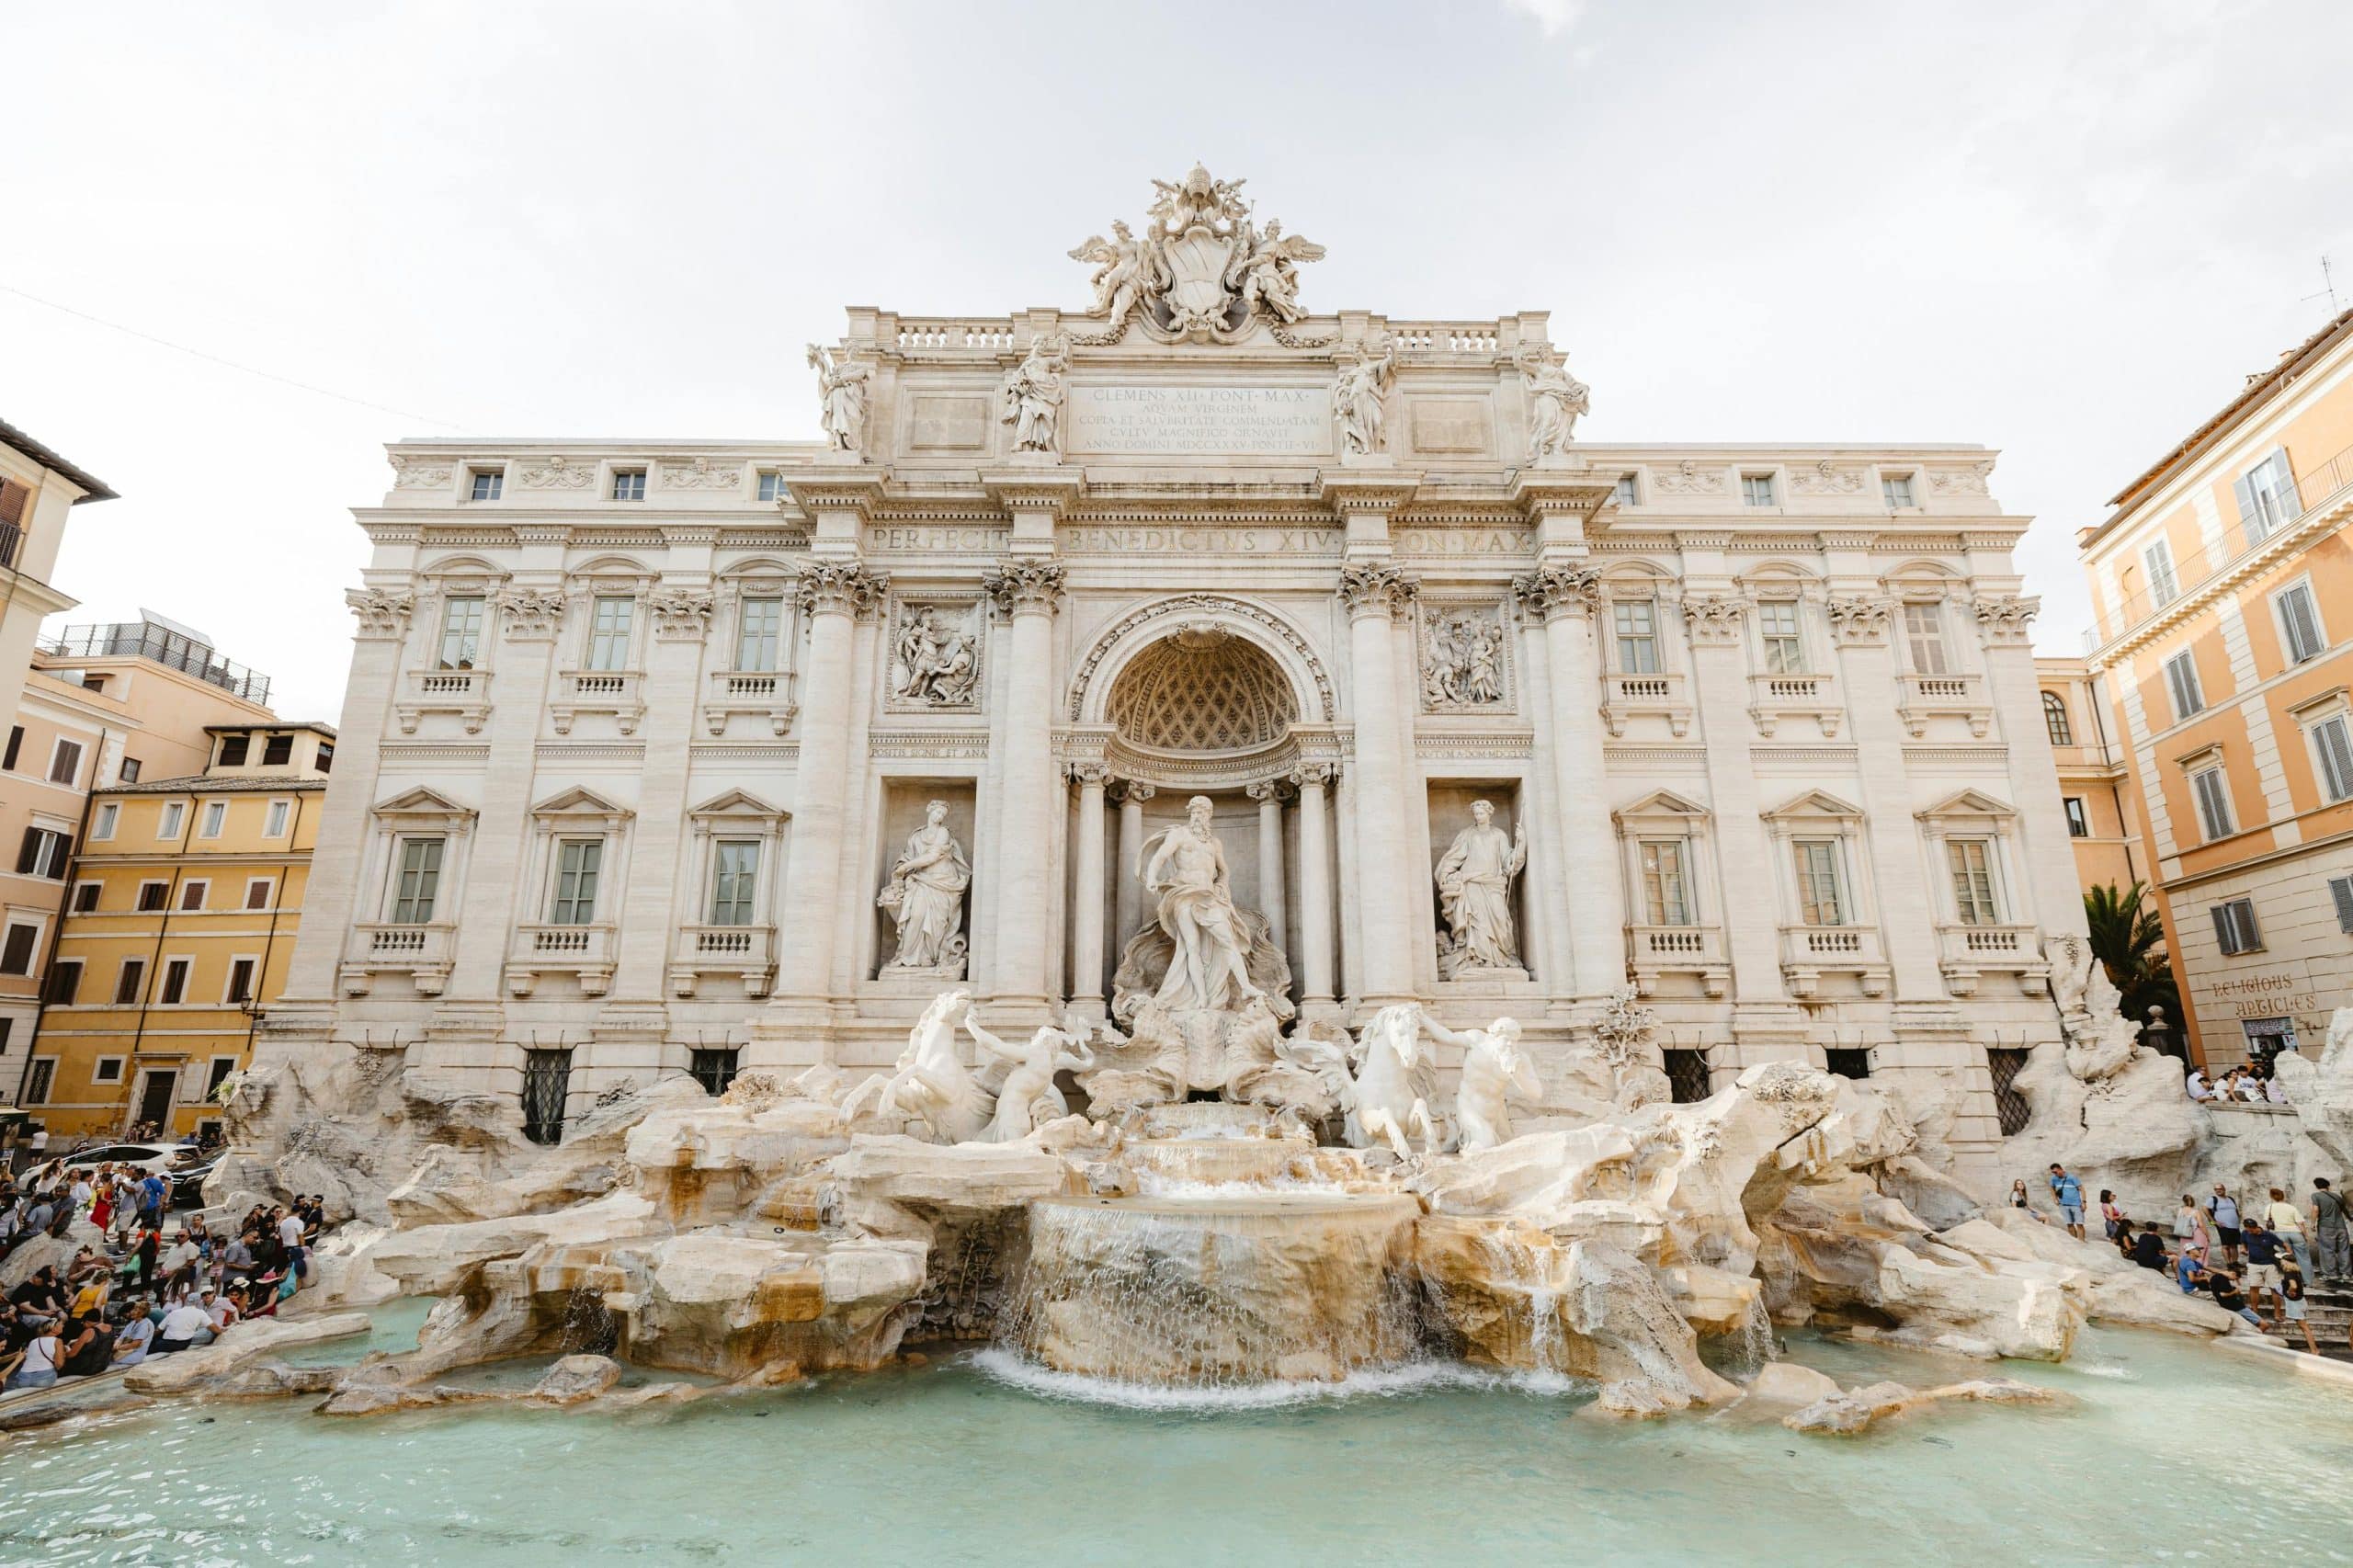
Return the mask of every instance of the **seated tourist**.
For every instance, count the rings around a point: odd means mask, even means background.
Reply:
[[[2167,1260],[2162,1236],[2154,1228],[2143,1226],[2131,1237],[2129,1256],[2132,1262],[2144,1268],[2162,1273],[2167,1268]]]
[[[127,1307],[123,1319],[116,1332],[114,1343],[114,1366],[124,1367],[138,1365],[146,1358],[154,1341],[155,1326],[147,1314],[143,1298],[133,1298]]]
[[[61,1376],[85,1377],[106,1370],[112,1364],[115,1331],[99,1318],[70,1318],[65,1336],[66,1355],[60,1368]]]
[[[2214,1097],[2214,1089],[2202,1068],[2193,1065],[2188,1071],[2186,1081],[2186,1089],[2189,1098],[2195,1101],[2206,1101]]]
[[[153,1353],[156,1355],[172,1354],[210,1342],[214,1336],[210,1315],[200,1303],[184,1301],[168,1311],[158,1326]]]
[[[2243,1320],[2258,1328],[2263,1326],[2262,1319],[2251,1309],[2234,1276],[2228,1269],[2217,1268],[2205,1271],[2204,1287],[2211,1294],[2217,1305],[2240,1316]]]
[[[24,1388],[47,1388],[56,1383],[63,1356],[63,1342],[56,1327],[47,1327],[26,1345],[6,1381],[6,1388],[10,1391]]]

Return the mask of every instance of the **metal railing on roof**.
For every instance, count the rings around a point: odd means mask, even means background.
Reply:
[[[2124,597],[2116,617],[2100,616],[2098,625],[2086,634],[2087,653],[2126,634],[2212,579],[2290,527],[2336,502],[2353,483],[2353,447],[2320,464],[2293,472],[2298,506],[2291,514],[2270,496],[2257,513],[2224,528],[2217,550],[2200,548],[2173,562],[2169,578],[2162,583],[2151,583]],[[2125,567],[2144,577],[2150,571],[2145,555],[2127,561]]]
[[[40,644],[47,654],[70,658],[136,656],[181,671],[254,703],[266,706],[269,699],[270,678],[220,656],[210,645],[151,621],[68,626],[60,635]]]

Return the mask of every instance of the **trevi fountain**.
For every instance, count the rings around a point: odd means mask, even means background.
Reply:
[[[1297,269],[1323,256],[1199,169],[1074,256],[1097,268],[1093,311],[954,324],[862,315],[843,345],[812,350],[824,442],[654,452],[667,510],[623,528],[592,496],[613,456],[543,446],[495,459],[530,511],[451,517],[492,457],[406,443],[369,573],[328,826],[293,982],[233,1092],[218,1204],[322,1192],[336,1221],[298,1311],[79,1394],[0,1411],[0,1523],[15,1561],[1722,1561],[2344,1554],[2353,1407],[2225,1312],[1997,1196],[2060,1158],[2154,1219],[2190,1178],[2302,1178],[2353,1153],[2353,1013],[2296,1084],[2297,1113],[2259,1150],[2219,1139],[2087,959],[2057,816],[2002,519],[1976,450],[1587,449],[1574,436],[1589,400],[1530,314],[1468,325],[1307,312]],[[1940,869],[1962,838],[2002,866],[2001,922],[1957,924]],[[1949,620],[1961,676],[1926,682],[1890,657],[1908,605]],[[1846,516],[1870,466],[1924,473],[1925,517]],[[487,601],[505,637],[478,660],[431,660],[458,599]],[[1801,622],[1829,658],[1799,687],[1740,662]],[[1768,472],[1797,493],[1768,520],[1713,510]],[[2007,1050],[2029,1124],[1997,1127],[1986,1064]]]

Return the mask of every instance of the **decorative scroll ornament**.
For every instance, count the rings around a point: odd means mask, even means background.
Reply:
[[[1034,341],[1023,361],[1006,376],[1000,389],[1000,422],[1013,426],[1012,451],[1059,455],[1061,449],[1060,417],[1065,398],[1068,343],[1066,335],[1055,335]]]
[[[734,462],[714,462],[707,457],[697,457],[689,462],[665,462],[662,466],[662,485],[665,489],[735,490],[741,483],[742,464]]]
[[[1828,599],[1824,608],[1835,642],[1841,646],[1857,646],[1879,642],[1886,637],[1893,616],[1893,602],[1885,598],[1865,597]]]
[[[970,709],[977,705],[982,638],[981,608],[975,601],[961,604],[903,603],[898,608],[893,635],[889,692],[895,702],[922,709]]]
[[[1589,387],[1567,373],[1564,363],[1555,364],[1547,351],[1535,344],[1522,347],[1518,358],[1529,403],[1528,424],[1529,438],[1527,460],[1532,466],[1564,457],[1572,444],[1576,418],[1590,412]]]
[[[840,613],[855,617],[866,613],[881,601],[889,585],[887,576],[870,571],[858,561],[824,560],[810,562],[803,565],[794,592],[800,607],[806,614]]]
[[[395,639],[403,636],[415,608],[414,596],[404,590],[347,589],[345,600],[357,619],[357,636],[369,639]]]
[[[2031,619],[2039,613],[2040,600],[2037,597],[2003,596],[1977,599],[1972,606],[1984,637],[1988,643],[2005,645],[2021,645],[2029,639]]]
[[[1093,313],[1106,317],[1107,332],[1077,341],[1101,345],[1117,341],[1132,317],[1161,340],[1239,341],[1262,321],[1277,331],[1305,319],[1297,301],[1297,266],[1322,259],[1325,250],[1270,222],[1262,233],[1238,193],[1245,181],[1219,181],[1198,165],[1178,183],[1153,181],[1160,194],[1149,210],[1141,237],[1116,221],[1111,240],[1097,234],[1068,253],[1073,259],[1095,265]]]
[[[708,590],[671,587],[654,589],[646,600],[654,619],[656,638],[665,640],[700,640],[706,636],[714,606],[714,596]]]
[[[1790,473],[1791,489],[1798,494],[1851,494],[1860,493],[1865,478],[1859,469],[1840,467],[1824,459],[1813,465],[1792,468]]]
[[[818,371],[822,425],[829,446],[835,451],[864,456],[869,382],[873,368],[833,353],[813,342],[807,347],[807,365]]]
[[[1403,618],[1411,608],[1418,594],[1418,579],[1393,564],[1376,562],[1343,566],[1337,591],[1351,618],[1385,612],[1392,618]]]
[[[1964,468],[1953,469],[1932,469],[1927,473],[1931,493],[1982,495],[1989,494],[1989,478],[1994,465],[1990,462],[1980,462]]]
[[[1528,609],[1546,619],[1561,614],[1590,615],[1599,603],[1599,573],[1595,569],[1555,565],[1513,578],[1513,591]]]
[[[1695,645],[1731,645],[1738,641],[1747,607],[1745,600],[1732,597],[1707,595],[1686,598],[1681,607],[1689,637]]]
[[[982,580],[983,590],[995,601],[1000,613],[1014,617],[1025,613],[1051,613],[1063,592],[1065,570],[1062,562],[1049,558],[1012,558],[1002,562]]]
[[[554,636],[567,609],[567,597],[560,590],[509,586],[499,591],[495,600],[508,639],[524,640]]]
[[[1311,787],[1322,788],[1330,785],[1336,775],[1336,767],[1329,762],[1302,763],[1290,770],[1288,778],[1294,787],[1302,790]]]
[[[1500,617],[1490,609],[1461,609],[1429,617],[1426,626],[1422,652],[1422,687],[1425,710],[1436,713],[1500,707],[1505,702],[1505,634]]]
[[[415,459],[402,454],[392,454],[389,460],[395,472],[394,489],[431,489],[449,485],[453,478],[454,465],[445,462]]]
[[[596,472],[594,464],[578,464],[560,455],[549,458],[543,462],[523,466],[519,477],[520,487],[532,489],[585,489],[593,483]]]
[[[1673,467],[1653,469],[1651,475],[1652,485],[1661,494],[1684,494],[1722,493],[1725,488],[1725,474],[1722,469],[1701,467],[1688,458]]]

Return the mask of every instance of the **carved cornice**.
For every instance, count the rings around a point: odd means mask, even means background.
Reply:
[[[1054,467],[993,471],[982,474],[982,483],[991,499],[1010,514],[1043,514],[1058,519],[1086,493],[1086,479],[1082,470]]]
[[[1973,608],[1984,641],[1991,645],[2025,645],[2030,637],[2030,622],[2040,609],[2040,597],[2029,596],[2001,596],[1980,598],[1974,601]]]
[[[803,565],[794,593],[802,612],[811,616],[832,613],[860,617],[873,609],[884,597],[888,585],[888,576],[869,571],[859,561],[842,559],[813,560]]]
[[[1329,469],[1320,474],[1322,498],[1342,516],[1388,516],[1411,502],[1419,484],[1416,479],[1390,472]]]
[[[453,481],[455,465],[446,460],[415,458],[401,454],[390,454],[389,460],[394,471],[394,489],[427,489],[446,487]]]
[[[710,590],[677,587],[655,588],[646,598],[654,617],[656,638],[663,641],[700,640],[706,637],[714,606],[714,596]]]
[[[1984,460],[1959,468],[1930,468],[1927,470],[1928,487],[1932,494],[1983,495],[1989,494],[1989,478],[1995,465],[1992,460]]]
[[[1337,592],[1351,619],[1383,613],[1394,619],[1403,619],[1410,610],[1419,591],[1419,578],[1388,562],[1361,562],[1342,566]]]
[[[346,600],[357,621],[356,636],[362,640],[397,640],[404,636],[415,607],[415,597],[407,591],[361,588],[346,591]]]
[[[885,479],[880,472],[846,466],[790,470],[781,477],[791,502],[813,523],[824,513],[847,513],[861,526],[870,521],[881,499]]]
[[[1051,557],[1011,557],[1003,560],[983,578],[983,589],[995,602],[1000,614],[1014,617],[1029,614],[1052,615],[1064,592],[1065,568],[1060,561]]]
[[[1824,607],[1835,645],[1842,647],[1871,645],[1885,641],[1893,616],[1893,600],[1877,596],[1830,598]]]
[[[1696,646],[1733,646],[1739,642],[1749,601],[1738,597],[1710,594],[1688,597],[1680,606],[1690,642]]]
[[[1825,459],[1813,464],[1793,466],[1789,471],[1790,489],[1795,494],[1838,495],[1860,494],[1864,485],[1865,476],[1861,468],[1840,465]]]
[[[1513,578],[1512,590],[1528,610],[1548,620],[1557,615],[1589,616],[1597,608],[1600,598],[1600,573],[1592,568],[1554,565]]]
[[[692,489],[727,491],[740,488],[744,466],[738,461],[714,461],[707,457],[697,457],[690,460],[665,460],[661,465],[661,483],[664,489]]]

